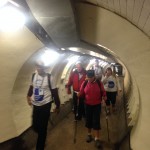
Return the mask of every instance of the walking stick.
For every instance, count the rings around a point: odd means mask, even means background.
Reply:
[[[74,123],[74,136],[73,140],[74,144],[76,143],[76,139],[77,129],[77,120],[75,120]]]
[[[107,131],[108,138],[108,142],[110,142],[109,130],[108,125],[108,118],[107,109],[105,105],[106,118]]]
[[[77,120],[75,120],[74,123],[74,136],[73,140],[74,144],[76,143],[76,139],[77,131]],[[78,114],[78,110],[79,102],[79,97],[77,100],[77,110],[75,115],[77,118]]]

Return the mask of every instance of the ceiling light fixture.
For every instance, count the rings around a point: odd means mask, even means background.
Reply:
[[[17,8],[9,6],[4,6],[6,7],[2,7],[0,10],[0,30],[2,31],[9,32],[13,32],[21,28],[22,28],[25,23],[26,19],[24,14],[17,9]]]

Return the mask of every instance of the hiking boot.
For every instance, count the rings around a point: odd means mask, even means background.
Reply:
[[[95,146],[99,149],[102,149],[102,147],[101,143],[99,139],[98,138],[95,142]]]
[[[92,135],[88,135],[86,139],[86,142],[89,143],[93,140]]]

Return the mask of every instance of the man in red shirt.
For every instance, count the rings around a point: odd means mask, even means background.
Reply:
[[[94,70],[88,70],[87,73],[87,81],[83,82],[82,86],[81,84],[80,92],[78,94],[79,98],[80,96],[84,96],[85,97],[85,101],[86,119],[86,126],[88,131],[88,135],[86,141],[86,142],[90,143],[93,139],[91,132],[92,132],[92,128],[94,130],[95,144],[97,148],[101,148],[100,138],[100,134],[99,132],[101,128],[100,125],[100,121],[101,105],[102,99],[106,100],[106,93],[103,85],[100,80],[99,80],[95,78],[95,74]],[[85,82],[86,82],[86,86],[85,83]]]
[[[73,86],[73,103],[75,118],[75,120],[81,120],[84,115],[85,117],[84,104],[84,97],[80,97],[80,98],[77,97],[77,93],[79,92],[81,85],[85,80],[86,76],[86,72],[81,63],[82,62],[77,62],[75,66],[76,66],[76,69],[71,72],[68,82],[66,86],[68,94],[71,94],[71,86]]]

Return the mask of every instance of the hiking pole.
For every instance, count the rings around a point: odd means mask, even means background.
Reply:
[[[107,131],[108,138],[108,142],[110,142],[109,130],[108,125],[108,118],[107,109],[105,105],[106,118]]]
[[[54,126],[53,120],[52,119],[50,114],[49,121],[52,127],[53,126]]]
[[[74,144],[76,143],[76,139],[77,129],[77,120],[73,121],[75,122],[74,125],[74,136],[73,140]]]
[[[74,144],[76,143],[76,139],[77,131],[77,120],[75,119],[74,124],[74,136],[73,140]],[[78,117],[78,109],[79,101],[79,97],[77,100],[77,109],[75,113],[75,118],[77,117]]]

